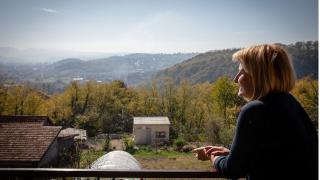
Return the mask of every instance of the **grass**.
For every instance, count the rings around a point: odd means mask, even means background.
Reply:
[[[193,153],[188,152],[190,153],[179,152],[172,150],[164,150],[146,149],[143,149],[136,151],[133,155],[140,163],[143,169],[187,169],[204,170],[208,170],[212,167],[210,161],[200,161],[195,157]]]
[[[133,153],[135,157],[141,157],[145,158],[152,157],[168,157],[166,158],[174,157],[178,155],[181,155],[181,153],[176,151],[164,150],[147,149],[142,149],[140,150],[139,150],[134,153]],[[187,154],[189,153],[185,153],[183,154]]]
[[[167,147],[153,148],[149,146],[139,146],[139,150],[131,151],[131,153],[140,163],[143,169],[183,169],[206,170],[211,170],[212,166],[210,161],[201,161],[196,158],[193,153],[189,152],[185,153],[186,152],[181,152],[175,151],[173,147]],[[105,142],[97,142],[96,148],[82,151],[80,157],[80,168],[86,168],[98,158],[105,154],[105,151],[103,151],[102,144]]]

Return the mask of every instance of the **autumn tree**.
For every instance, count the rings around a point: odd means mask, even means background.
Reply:
[[[239,100],[238,101],[237,90],[238,90],[236,84],[229,79],[228,77],[224,76],[223,76],[219,78],[218,79],[214,84],[213,90],[212,94],[215,105],[216,111],[218,113],[222,116],[225,122],[225,124],[229,124],[230,123],[232,114],[228,113],[228,110],[232,108],[236,105]]]
[[[304,79],[298,80],[295,87],[292,91],[292,93],[297,99],[301,104],[306,111],[317,128],[318,130],[318,82],[317,80],[313,80],[309,77],[305,77]]]

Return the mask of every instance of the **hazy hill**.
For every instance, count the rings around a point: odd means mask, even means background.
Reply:
[[[227,49],[225,50],[218,50],[204,53],[196,56],[188,60],[181,63],[177,64],[172,67],[160,71],[152,78],[156,79],[160,79],[164,77],[171,77],[177,84],[182,80],[187,80],[191,83],[214,82],[219,76],[226,75],[233,78],[237,71],[238,65],[236,62],[232,62],[231,58],[233,53],[239,49]],[[298,79],[299,78],[309,75],[314,78],[318,78],[318,41],[313,42],[309,41],[310,42],[298,42],[294,44],[288,45],[282,45],[287,51],[291,55]]]
[[[75,58],[64,59],[53,63],[24,64],[18,63],[0,63],[1,75],[13,79],[17,82],[39,82],[50,83],[58,81],[68,83],[75,79],[84,81],[89,80],[106,82],[114,80],[123,80],[126,84],[134,85],[142,82],[150,78],[151,74],[185,60],[193,57],[198,54],[192,53],[178,53],[174,54],[132,54],[121,56],[113,56],[106,58],[87,61]]]
[[[122,55],[125,53],[113,53],[91,52],[83,52],[73,51],[61,49],[43,49],[35,48],[23,49],[19,49],[11,47],[0,47],[0,62],[3,63],[50,63],[58,61],[62,59],[68,58],[71,57],[78,58],[86,60],[95,59],[103,57],[108,57],[118,55]]]

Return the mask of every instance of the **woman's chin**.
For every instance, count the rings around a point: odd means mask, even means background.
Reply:
[[[243,92],[238,92],[238,97],[240,97],[244,99],[246,101],[250,101],[250,97],[246,96]]]

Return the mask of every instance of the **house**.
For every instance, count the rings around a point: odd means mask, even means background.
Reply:
[[[53,164],[57,157],[59,149],[57,137],[61,129],[61,126],[52,126],[53,124],[50,119],[46,116],[0,116],[0,167],[49,167]]]
[[[62,130],[61,131],[58,136],[59,145],[59,149],[61,150],[70,148],[71,147],[76,143],[74,142],[78,142],[78,146],[79,144],[82,148],[83,144],[87,141],[87,135],[86,130],[82,129],[71,128],[67,128]]]
[[[168,118],[169,117],[134,117],[133,120],[133,130],[134,140],[136,144],[152,144],[160,142],[165,142],[169,141],[169,130],[170,122]]]

